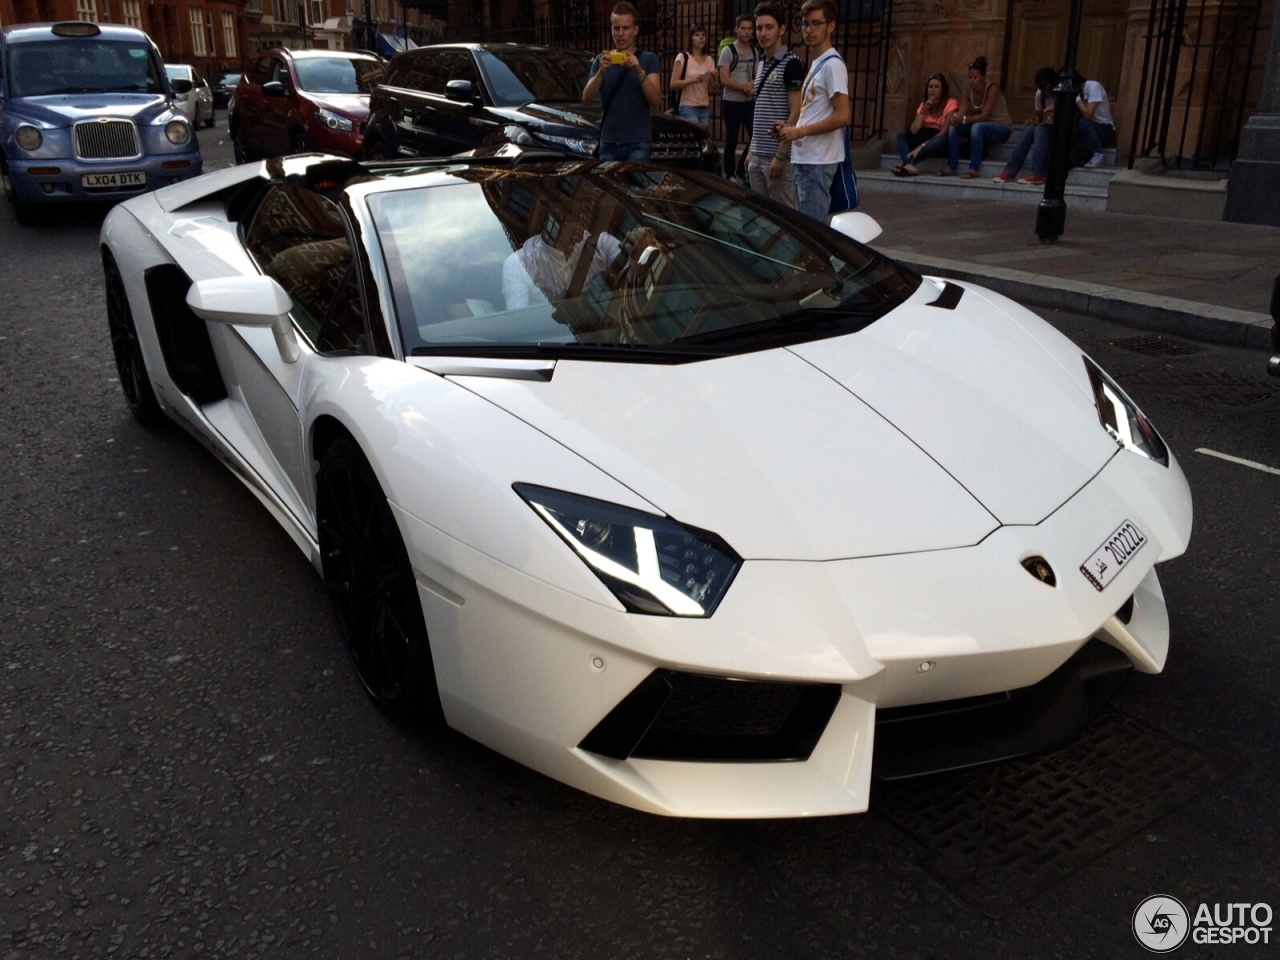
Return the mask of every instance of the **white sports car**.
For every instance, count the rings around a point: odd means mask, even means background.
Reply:
[[[355,671],[373,699],[390,712],[436,719],[549,776],[632,808],[678,816],[785,817],[865,811],[873,774],[895,777],[985,762],[1063,743],[1084,727],[1132,669],[1155,674],[1165,665],[1170,626],[1155,566],[1185,551],[1193,519],[1190,491],[1172,452],[1123,390],[1073,344],[1023,307],[980,287],[919,276],[861,244],[879,229],[865,214],[841,214],[826,228],[711,176],[506,149],[491,156],[370,165],[313,154],[226,169],[121,203],[106,217],[101,238],[111,336],[126,398],[141,421],[170,417],[208,445],[289,532],[327,583]]]

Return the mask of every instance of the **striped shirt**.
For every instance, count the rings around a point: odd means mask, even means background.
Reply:
[[[773,57],[762,61],[757,67],[755,100],[751,152],[753,157],[771,158],[778,151],[779,143],[769,132],[775,123],[788,121],[790,111],[789,91],[802,89],[805,77],[804,63],[782,46],[774,53]]]

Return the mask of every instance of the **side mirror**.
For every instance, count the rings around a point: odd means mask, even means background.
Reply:
[[[292,305],[291,298],[278,282],[267,276],[208,279],[193,283],[186,296],[186,303],[195,314],[207,322],[255,327],[267,327],[271,328],[282,359],[287,363],[295,363],[301,353],[289,316]]]
[[[262,89],[264,95],[275,97],[284,97],[286,94],[286,89],[284,83],[280,81],[271,81],[263,84]]]
[[[882,233],[882,229],[876,220],[867,214],[854,211],[846,211],[833,216],[830,221],[830,226],[839,232],[861,243],[869,243]]]
[[[478,104],[479,100],[475,93],[473,83],[468,80],[451,80],[446,83],[446,97],[451,100],[471,104]]]
[[[180,78],[171,80],[171,85],[174,91],[178,94],[189,94],[193,88],[193,82],[184,78]]]

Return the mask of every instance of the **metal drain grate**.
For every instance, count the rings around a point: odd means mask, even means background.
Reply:
[[[1104,343],[1137,353],[1155,357],[1178,357],[1198,354],[1204,352],[1204,348],[1198,345],[1152,334],[1142,334],[1103,341]]]
[[[1273,385],[1270,379],[1262,376],[1252,377],[1213,371],[1185,371],[1161,369],[1152,369],[1123,376],[1124,385],[1151,386],[1186,393],[1193,393],[1196,398],[1214,403],[1231,406],[1244,406],[1274,397],[1280,393],[1280,385]]]
[[[1027,902],[1164,815],[1180,807],[1230,774],[1226,767],[1116,711],[1108,709],[1078,741],[1064,749],[1037,757],[918,780],[877,784],[871,807],[930,850],[924,867],[957,894],[992,914],[1026,906]]]

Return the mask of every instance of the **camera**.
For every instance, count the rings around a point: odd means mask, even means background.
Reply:
[[[610,65],[623,65],[626,61],[626,54],[619,51],[611,51],[608,55]]]

